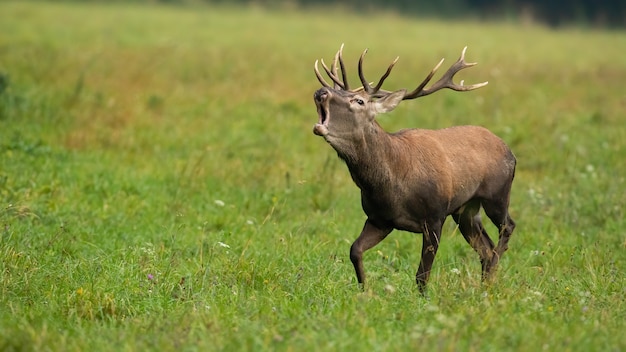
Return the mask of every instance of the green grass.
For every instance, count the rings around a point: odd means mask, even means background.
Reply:
[[[0,350],[414,350],[418,349],[492,351],[512,350],[617,351],[626,349],[626,276],[626,181],[626,86],[626,33],[571,30],[556,31],[504,23],[449,22],[405,18],[391,14],[354,16],[336,9],[305,12],[222,7],[174,7],[1,2],[0,9],[0,264]],[[397,232],[364,256],[369,282],[366,292],[359,292],[347,251],[364,223],[358,190],[331,148],[311,131],[317,119],[311,94],[319,87],[311,66],[316,58],[330,59],[342,42],[351,80],[356,81],[356,60],[365,47],[370,48],[365,68],[373,78],[398,54],[401,58],[385,88],[414,87],[442,56],[452,63],[464,45],[469,45],[467,59],[481,64],[461,74],[468,83],[490,80],[488,87],[466,94],[445,91],[421,100],[403,103],[395,112],[379,119],[389,131],[409,127],[440,128],[457,124],[485,125],[506,140],[519,158],[510,211],[518,224],[493,286],[481,285],[479,260],[451,223],[447,223],[426,299],[419,295],[414,281],[422,236]]]

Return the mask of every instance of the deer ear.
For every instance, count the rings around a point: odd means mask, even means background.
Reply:
[[[398,104],[402,101],[405,94],[406,90],[402,89],[389,94],[379,99],[374,102],[374,108],[377,113],[384,113],[389,112],[396,108]]]

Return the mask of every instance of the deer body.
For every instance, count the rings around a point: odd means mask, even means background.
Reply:
[[[362,75],[363,54],[359,63],[359,74],[364,87],[349,91],[340,50],[337,54],[332,69],[324,68],[336,85],[333,89],[322,79],[316,66],[316,74],[324,86],[313,94],[320,119],[313,129],[315,134],[323,136],[345,162],[356,185],[361,189],[362,207],[368,218],[360,235],[351,247],[350,255],[359,283],[363,285],[365,278],[362,260],[362,253],[379,243],[394,229],[424,234],[421,263],[415,278],[420,288],[424,291],[439,243],[443,223],[450,214],[458,224],[463,236],[480,256],[484,278],[489,277],[503,252],[507,249],[508,240],[515,225],[508,213],[509,196],[516,163],[515,157],[503,141],[486,129],[478,126],[458,126],[439,130],[409,129],[389,134],[376,122],[375,115],[393,110],[401,101],[429,94],[439,89],[471,90],[484,85],[464,86],[454,85],[451,80],[455,72],[472,64],[465,64],[463,57],[436,83],[429,89],[423,89],[441,63],[415,91],[407,94],[405,90],[393,92],[381,91],[380,86],[395,63],[391,65],[377,86],[373,89]],[[481,206],[500,231],[500,241],[496,247],[485,231],[478,212]],[[337,58],[342,66],[343,81],[339,79],[337,72]]]
[[[392,135],[382,131],[370,136],[370,142],[362,146],[358,152],[351,151],[364,157],[345,160],[354,181],[361,190],[363,208],[368,217],[377,223],[388,224],[397,229],[414,232],[421,232],[424,220],[429,217],[442,218],[453,213],[473,198],[490,198],[503,187],[503,183],[511,177],[511,171],[515,161],[503,142],[484,128],[473,126],[464,126],[437,130],[405,130]],[[467,139],[468,134],[477,139]],[[500,154],[497,158],[494,154]]]

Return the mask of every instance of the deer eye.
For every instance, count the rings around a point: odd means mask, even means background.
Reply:
[[[359,98],[355,98],[354,100],[357,104],[362,105],[364,105],[364,101],[363,100]]]

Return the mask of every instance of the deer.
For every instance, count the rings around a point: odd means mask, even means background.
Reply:
[[[439,247],[443,224],[449,215],[455,221],[461,234],[479,256],[482,269],[482,280],[491,282],[500,258],[507,249],[515,224],[509,213],[510,194],[516,166],[516,158],[504,141],[484,127],[470,125],[449,127],[441,129],[405,129],[392,133],[386,132],[375,119],[377,115],[392,111],[401,101],[424,97],[445,88],[461,92],[471,91],[486,86],[488,82],[469,85],[453,83],[454,75],[461,70],[477,64],[465,62],[466,47],[462,50],[460,58],[431,87],[426,87],[445,60],[440,61],[411,93],[404,89],[389,91],[381,89],[385,80],[390,74],[398,58],[392,62],[375,86],[364,77],[363,64],[367,49],[362,53],[358,62],[358,75],[362,86],[350,89],[343,59],[343,43],[335,56],[330,68],[321,60],[322,67],[334,85],[328,84],[320,72],[317,59],[314,65],[315,74],[322,87],[313,94],[319,120],[313,127],[314,134],[323,137],[347,166],[352,179],[361,192],[361,206],[367,218],[360,234],[350,247],[350,256],[360,288],[365,288],[364,252],[379,244],[395,229],[423,235],[420,263],[415,278],[419,291],[424,295],[433,263]],[[480,208],[500,232],[497,245],[490,238],[481,220]]]

